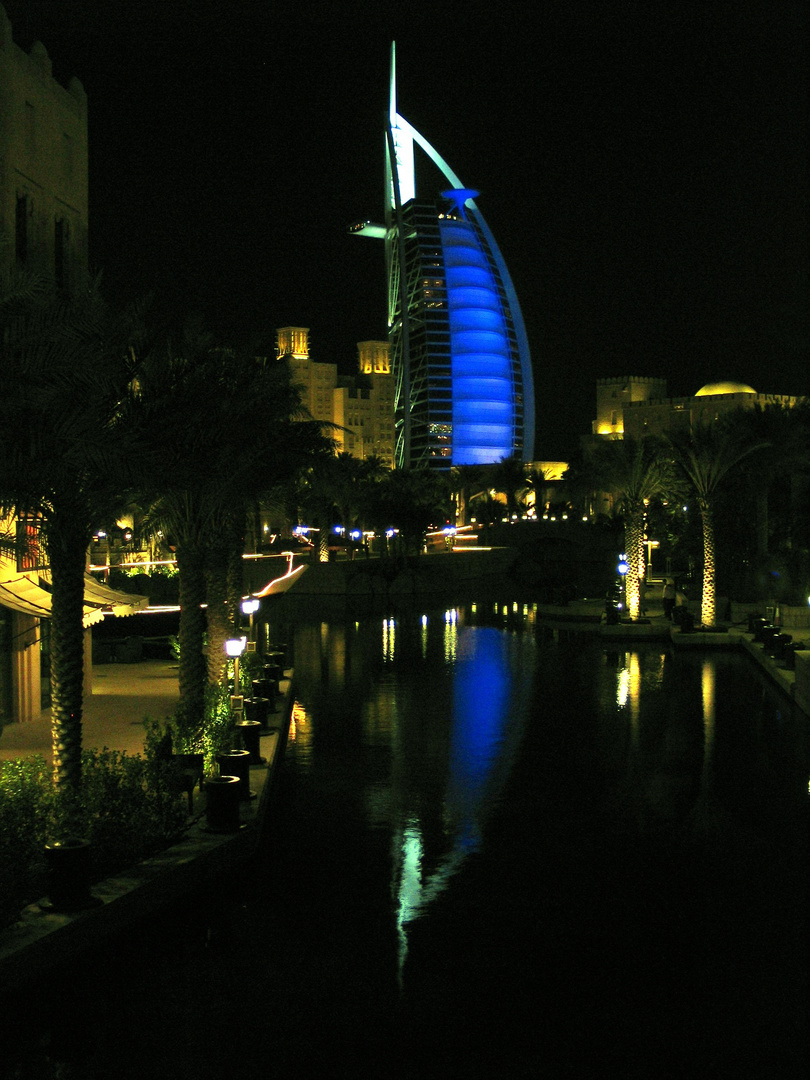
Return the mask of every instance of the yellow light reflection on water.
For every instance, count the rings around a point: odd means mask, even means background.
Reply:
[[[638,652],[631,652],[624,655],[624,662],[617,670],[617,682],[616,701],[620,708],[630,707],[631,715],[635,716],[638,712],[641,684],[641,672]]]
[[[444,651],[444,660],[448,663],[455,661],[457,652],[458,636],[458,628],[457,624],[458,612],[456,609],[445,610]]]
[[[422,658],[425,659],[427,655],[428,637],[428,616],[424,614],[421,617],[421,650]]]
[[[382,645],[383,659],[387,661],[393,661],[395,655],[396,633],[395,620],[391,618],[383,620],[382,633]]]
[[[703,764],[702,778],[704,792],[708,784],[710,763],[712,758],[715,727],[716,685],[716,669],[713,661],[707,660],[702,664],[701,681],[701,687],[704,735]]]
[[[299,766],[306,767],[310,764],[309,754],[305,752],[310,746],[312,742],[312,727],[308,713],[302,703],[296,699],[293,704],[288,735],[288,740],[295,743],[298,753],[297,758]]]

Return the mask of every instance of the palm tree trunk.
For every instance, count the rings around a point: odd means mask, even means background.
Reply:
[[[715,560],[715,541],[712,505],[706,498],[699,502],[703,531],[704,559],[701,617],[702,624],[707,627],[715,625],[716,603]]]
[[[179,655],[179,693],[178,724],[189,732],[201,730],[204,716],[206,676],[206,662],[203,652],[205,628],[205,617],[202,607],[206,595],[203,555],[195,543],[186,541],[177,545],[177,561],[180,585]]]
[[[628,612],[632,619],[638,619],[640,612],[640,576],[643,563],[643,510],[632,510],[628,515],[626,529],[626,552],[628,567],[626,578],[626,593]]]
[[[81,530],[55,529],[49,530],[48,547],[52,579],[51,614],[51,719],[55,786],[72,799],[79,796],[81,782],[84,643],[83,611],[86,538]]]
[[[241,603],[244,591],[244,562],[246,523],[247,515],[243,513],[239,519],[239,524],[234,524],[229,530],[229,541],[227,555],[227,582],[229,618],[234,631],[238,630],[241,623]]]
[[[228,553],[226,543],[208,545],[206,552],[205,580],[207,605],[207,676],[209,684],[216,685],[222,681],[226,667],[225,641],[234,634],[234,627],[230,609],[228,591]]]

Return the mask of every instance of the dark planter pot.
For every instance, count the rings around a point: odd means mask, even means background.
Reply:
[[[243,748],[249,752],[251,765],[258,765],[266,763],[266,759],[261,757],[260,748],[261,725],[257,720],[247,719],[237,723],[235,727],[241,738]]]
[[[88,840],[77,838],[69,838],[46,845],[45,850],[48,896],[50,903],[55,910],[68,912],[79,910],[101,903],[90,894],[91,866],[91,846]]]
[[[283,676],[283,671],[280,665],[273,663],[269,663],[264,666],[264,680],[271,683],[274,687],[276,693],[280,693],[280,681]]]
[[[264,698],[268,700],[268,711],[275,712],[276,692],[276,686],[274,682],[265,678],[253,680],[252,683],[253,699]]]
[[[280,649],[274,648],[269,651],[266,655],[267,663],[276,665],[284,671],[286,664],[286,653]]]
[[[275,642],[270,644],[266,654],[270,661],[279,663],[282,667],[286,667],[288,651],[288,644],[284,642]]]
[[[259,723],[262,729],[262,733],[266,733],[269,729],[268,725],[269,711],[269,702],[267,698],[259,697],[245,699],[245,719],[251,721],[255,721]]]
[[[748,613],[748,632],[755,635],[755,639],[757,641],[756,635],[761,628],[766,625],[767,621],[764,617],[756,613]]]
[[[251,791],[249,782],[250,754],[248,750],[232,750],[218,755],[217,760],[221,775],[237,776],[240,782],[239,795],[240,800],[247,801],[256,797],[256,793]]]
[[[206,809],[206,821],[209,831],[225,833],[238,831],[240,824],[239,806],[240,802],[240,780],[238,776],[230,775],[222,775],[206,779],[205,788],[207,802]]]
[[[771,655],[777,660],[784,660],[787,647],[792,641],[792,635],[780,632],[773,636],[771,644]]]

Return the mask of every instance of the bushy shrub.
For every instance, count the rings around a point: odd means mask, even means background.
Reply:
[[[148,768],[144,757],[106,748],[87,751],[82,754],[82,791],[77,820],[83,836],[92,846],[94,876],[104,876],[130,863],[136,862],[164,847],[181,833],[187,821],[185,805],[167,770]],[[64,825],[59,819],[60,806],[56,800],[56,832],[64,832]]]
[[[92,843],[93,874],[96,879],[112,874],[169,845],[185,828],[187,821],[185,801],[168,764],[149,764],[148,759],[107,748],[82,752],[82,792],[78,805],[61,797],[54,789],[51,766],[40,756],[0,764],[0,927],[13,921],[25,905],[44,893],[43,856],[46,843],[77,833]]]
[[[23,760],[0,763],[0,926],[13,920],[24,905],[34,899],[37,864],[44,847],[51,818],[53,791],[50,768],[43,757],[38,756]]]
[[[263,669],[267,661],[262,655],[257,652],[243,654],[240,663],[240,683],[242,687],[249,691],[251,687],[252,680],[262,678],[264,673]]]
[[[233,749],[235,744],[235,717],[231,707],[229,689],[225,686],[209,685],[206,690],[204,713],[198,724],[181,723],[176,716],[160,721],[146,719],[145,755],[148,763],[164,759],[172,753],[204,753],[204,769],[209,773],[215,767],[217,755]]]

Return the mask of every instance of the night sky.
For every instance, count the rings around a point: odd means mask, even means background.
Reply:
[[[144,0],[3,0],[20,46],[42,39],[60,81],[80,77],[90,100],[91,258],[116,303],[153,291],[184,308],[202,310],[209,325],[227,337],[291,324],[310,326],[313,355],[353,371],[357,340],[386,337],[383,244],[348,236],[345,226],[360,218],[382,219],[383,141],[390,41],[397,40],[400,112],[433,143],[466,185],[482,191],[478,202],[502,249],[523,307],[535,367],[538,458],[568,457],[594,417],[596,378],[630,374],[666,377],[672,394],[692,394],[707,381],[735,377],[766,393],[808,394],[808,326],[806,5],[799,2],[661,4],[616,0],[522,3],[400,3]]]

